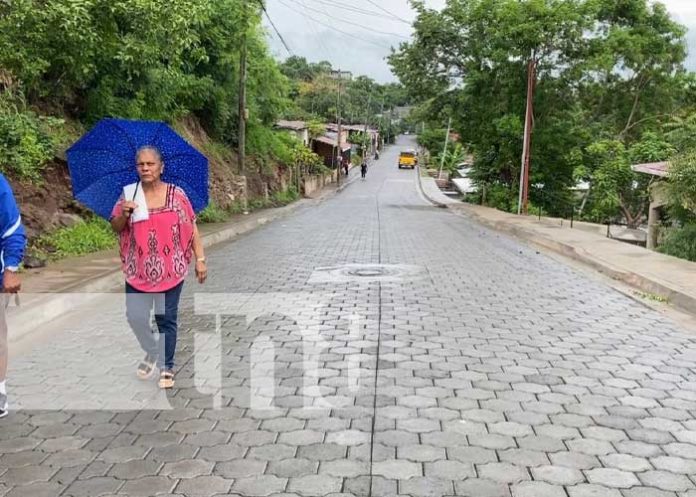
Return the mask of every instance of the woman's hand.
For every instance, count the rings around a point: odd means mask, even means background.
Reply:
[[[122,212],[124,217],[129,218],[133,212],[138,206],[138,204],[132,201],[125,201],[122,206]]]
[[[199,284],[203,284],[207,278],[207,266],[205,261],[200,261],[200,260],[196,262],[195,269],[196,276],[198,280]]]

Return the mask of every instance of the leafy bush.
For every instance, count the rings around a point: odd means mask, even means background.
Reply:
[[[692,212],[696,212],[696,150],[681,154],[671,161],[670,165],[669,178],[667,192],[670,204],[675,205]]]
[[[115,247],[117,243],[117,238],[108,222],[100,218],[94,217],[70,227],[63,228],[39,238],[37,245],[41,250],[49,253],[51,258],[58,258],[82,255]]]
[[[230,213],[216,205],[215,202],[211,200],[207,207],[204,210],[197,214],[197,221],[201,223],[215,223],[222,222],[226,221],[229,217]]]
[[[663,253],[691,261],[696,261],[696,224],[690,224],[674,230],[666,236],[665,240],[658,250]]]
[[[64,121],[49,117],[40,117],[25,108],[24,100],[20,94],[16,94],[9,91],[0,91],[0,169],[6,173],[11,173],[24,180],[39,181],[41,172],[45,164],[54,156],[57,145],[64,141],[55,130],[59,130]]]
[[[486,188],[486,205],[503,211],[512,212],[516,212],[518,199],[516,193],[511,189],[502,184],[489,184]]]
[[[278,206],[283,206],[291,203],[299,198],[299,194],[297,190],[294,186],[292,186],[284,191],[280,191],[273,194],[272,199],[273,205]]]

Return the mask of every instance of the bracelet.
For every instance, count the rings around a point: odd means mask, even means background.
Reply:
[[[200,257],[202,258],[197,258],[197,262],[201,262],[205,263],[206,262],[206,258],[204,257]]]

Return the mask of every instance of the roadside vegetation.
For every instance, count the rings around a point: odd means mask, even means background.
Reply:
[[[19,193],[35,202],[34,210],[57,208],[45,198],[53,193],[46,187],[47,171],[52,165],[65,172],[65,149],[98,120],[106,116],[167,121],[186,136],[191,137],[211,161],[211,205],[199,215],[200,222],[221,222],[242,211],[288,204],[299,197],[295,174],[327,174],[321,159],[287,133],[273,129],[278,119],[285,118],[309,120],[313,137],[324,134],[323,122],[335,122],[337,86],[328,62],[313,63],[295,56],[280,64],[270,54],[258,4],[236,0],[174,0],[166,2],[144,2],[137,0],[16,0],[0,3],[0,171],[7,176]],[[83,222],[66,227],[45,222],[54,212],[47,211],[30,217],[37,225],[31,226],[33,253],[41,259],[80,254],[113,246],[115,238],[80,207],[64,201],[57,209],[83,217]],[[393,137],[399,131],[385,115],[408,101],[400,84],[380,85],[365,76],[342,81],[343,114],[358,122],[368,121]],[[249,159],[243,172],[237,163],[239,64],[243,37],[248,49],[246,150]],[[243,173],[259,191],[248,191],[248,202],[244,203],[227,183]]]
[[[411,120],[420,132],[419,143],[429,151],[433,162],[440,160],[448,117],[452,118],[453,135],[474,160],[471,174],[478,191],[469,200],[516,213],[519,184],[528,62],[534,59],[537,76],[531,158],[530,203],[551,215],[566,216],[572,207],[583,220],[600,223],[609,221],[633,228],[646,225],[651,186],[659,179],[633,170],[632,164],[667,161],[677,165],[670,184],[682,188],[685,182],[677,178],[684,163],[694,164],[696,141],[696,75],[686,68],[686,28],[673,20],[663,4],[646,0],[619,2],[612,0],[495,0],[449,1],[441,11],[430,9],[421,1],[413,2],[418,13],[413,41],[403,44],[389,59],[409,95],[420,103]],[[665,242],[664,251],[685,258],[683,239],[696,247],[696,231],[688,227],[694,222],[695,204],[687,203],[674,188],[670,189],[669,242]]]

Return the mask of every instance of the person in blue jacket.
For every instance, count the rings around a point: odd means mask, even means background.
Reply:
[[[23,258],[26,245],[26,236],[17,204],[12,189],[5,177],[0,173],[0,278],[3,294],[0,299],[0,418],[7,416],[8,412],[8,402],[6,386],[6,381],[8,357],[8,334],[5,311],[9,301],[9,294],[17,294],[21,288],[21,280],[18,272],[20,264]]]

